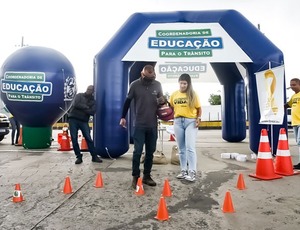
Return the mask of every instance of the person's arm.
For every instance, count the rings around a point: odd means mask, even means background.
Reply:
[[[166,98],[164,97],[162,88],[161,84],[160,84],[157,96],[157,104],[160,106],[166,104],[167,102]]]
[[[120,125],[125,128],[126,128],[126,121],[125,117],[126,117],[129,107],[130,107],[131,99],[127,97],[124,103],[123,107],[120,121]]]
[[[287,102],[284,106],[285,109],[290,108],[289,104]]]
[[[202,108],[200,107],[198,108],[197,109],[197,114],[196,123],[196,127],[199,127],[200,125],[202,112]]]
[[[200,121],[201,119],[202,113],[202,109],[200,106],[197,110],[197,117]]]
[[[88,108],[89,109],[84,110],[86,113],[92,116],[96,113],[96,104],[94,100],[93,103],[89,103]]]
[[[121,118],[125,118],[129,109],[131,101],[131,99],[127,98],[126,99],[124,103],[122,111]]]

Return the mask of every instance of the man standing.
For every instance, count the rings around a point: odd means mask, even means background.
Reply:
[[[90,132],[89,122],[90,116],[94,115],[96,110],[94,96],[94,85],[89,85],[85,93],[79,93],[76,95],[69,112],[68,115],[71,138],[73,149],[77,159],[74,164],[82,164],[82,156],[78,142],[78,130],[81,130],[82,134],[85,139],[87,143],[88,149],[92,157],[92,162],[102,163],[102,161],[97,155],[95,149],[93,141],[91,137]]]
[[[291,109],[291,117],[292,125],[296,141],[298,147],[299,155],[299,163],[296,165],[294,165],[294,169],[300,170],[300,81],[298,78],[294,78],[290,80],[290,86],[293,91],[294,91],[294,95],[292,95],[291,99],[285,104],[285,108],[290,107]]]
[[[145,156],[143,176],[143,183],[152,186],[156,186],[156,182],[151,177],[151,173],[153,161],[153,155],[156,149],[157,139],[157,117],[156,112],[159,104],[164,104],[165,102],[163,95],[161,83],[155,80],[156,77],[154,67],[151,65],[145,65],[141,73],[141,77],[131,83],[128,94],[123,106],[122,116],[119,124],[126,129],[126,120],[125,118],[131,103],[132,99],[134,99],[135,106],[135,116],[133,137],[134,145],[132,164],[132,175],[133,177],[132,186],[135,190],[136,188],[137,181],[140,176],[140,161],[144,145],[145,143]]]

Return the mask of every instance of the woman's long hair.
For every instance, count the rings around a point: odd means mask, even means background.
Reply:
[[[196,94],[194,90],[193,89],[193,88],[190,75],[185,73],[183,74],[179,77],[178,81],[186,81],[188,85],[187,84],[187,88],[186,92],[188,101],[188,106],[191,108],[195,108]]]

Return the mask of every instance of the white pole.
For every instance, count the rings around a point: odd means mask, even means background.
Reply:
[[[273,146],[273,124],[270,125],[271,133],[271,137],[270,135],[271,139],[271,154],[274,155],[273,150],[274,149]],[[271,63],[269,60],[269,69],[271,69]]]

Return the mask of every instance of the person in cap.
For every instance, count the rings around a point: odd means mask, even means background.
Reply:
[[[124,103],[120,121],[120,125],[126,129],[126,116],[132,100],[134,101],[134,118],[135,118],[133,126],[134,127],[133,136],[134,146],[132,162],[132,185],[133,189],[136,189],[136,185],[139,177],[140,177],[140,162],[144,144],[145,146],[145,157],[142,182],[147,185],[152,186],[156,186],[156,182],[151,178],[151,173],[153,162],[153,155],[156,150],[157,138],[158,138],[157,129],[158,125],[156,112],[158,108],[158,106],[165,103],[161,83],[157,81],[154,68],[152,65],[145,65],[141,72],[141,76],[130,84],[129,90],[126,99]]]

